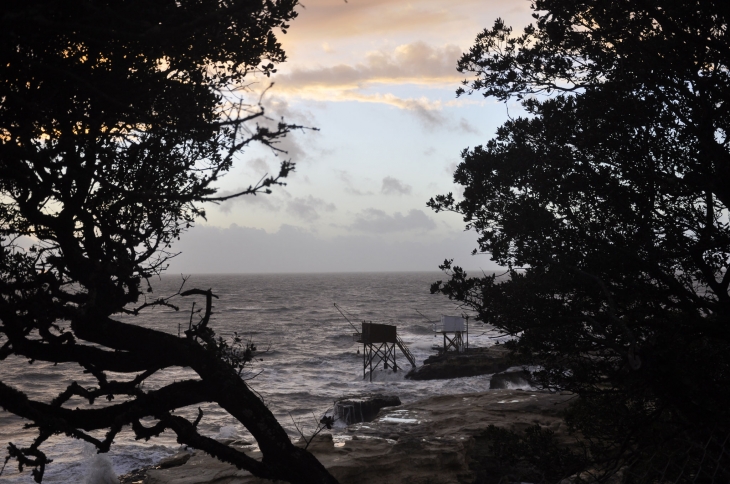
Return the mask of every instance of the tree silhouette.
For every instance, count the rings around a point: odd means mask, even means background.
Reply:
[[[179,295],[205,298],[205,309],[182,337],[137,326],[114,315],[138,314],[149,306],[172,303],[167,299],[147,299],[142,287],[165,267],[171,243],[203,213],[201,203],[271,191],[295,167],[284,161],[278,173],[228,197],[217,197],[214,183],[229,170],[236,155],[255,141],[276,149],[276,141],[298,126],[270,120],[259,103],[246,104],[246,81],[252,74],[265,79],[285,57],[273,30],[287,31],[297,0],[97,1],[59,2],[34,0],[6,5],[0,16],[0,240],[0,360],[74,363],[97,380],[96,387],[86,388],[74,382],[48,402],[31,400],[21,389],[0,381],[0,405],[37,428],[38,438],[26,449],[10,443],[8,451],[21,467],[30,467],[38,483],[49,460],[40,447],[52,435],[63,434],[92,443],[101,452],[107,452],[119,431],[130,425],[138,438],[151,438],[170,428],[180,441],[261,477],[303,483],[336,482],[312,455],[295,447],[269,410],[238,375],[245,358],[232,358],[225,342],[216,338],[210,325],[213,291],[193,289]],[[264,456],[261,462],[197,432],[199,418],[190,420],[172,412],[179,408],[213,401],[242,423],[255,437]],[[190,367],[198,376],[146,391],[140,385],[153,374],[170,367]],[[90,406],[103,396],[109,404]],[[90,405],[76,406],[81,398]]]
[[[488,144],[465,150],[453,180],[464,187],[463,199],[443,194],[428,202],[433,209],[460,212],[468,226],[479,234],[479,250],[508,269],[509,278],[468,276],[463,269],[444,263],[452,278],[433,287],[477,310],[481,319],[516,337],[515,348],[543,368],[535,375],[546,388],[574,391],[580,396],[566,418],[588,442],[595,465],[609,474],[622,466],[633,481],[662,482],[727,482],[729,465],[725,444],[730,431],[730,294],[730,228],[728,224],[730,156],[729,144],[730,50],[727,34],[729,8],[721,2],[620,2],[544,0],[534,2],[536,23],[517,36],[500,20],[483,32],[458,64],[460,72],[473,74],[458,94],[480,91],[503,101],[519,100],[528,114],[503,124]]]

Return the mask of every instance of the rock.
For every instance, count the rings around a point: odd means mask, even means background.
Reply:
[[[308,436],[309,446],[302,436],[294,445],[302,448],[306,447],[309,452],[322,451],[326,452],[332,450],[334,447],[334,443],[332,434],[326,433],[321,433],[309,438]]]
[[[490,381],[490,389],[508,389],[520,386],[533,386],[533,381],[530,372],[523,370],[519,371],[513,371],[498,373],[493,375]]]
[[[347,425],[360,422],[369,422],[375,419],[381,409],[385,407],[398,406],[402,404],[398,396],[375,395],[367,398],[358,400],[350,398],[343,399],[335,402],[334,409],[335,420],[343,422]]]
[[[119,476],[119,480],[120,484],[143,484],[148,468],[140,468],[142,469],[137,469],[129,473]]]
[[[626,481],[625,477],[628,467],[624,466],[606,479],[605,478],[598,482],[597,476],[601,476],[601,472],[594,469],[589,470],[581,473],[561,480],[558,484],[581,484],[579,483],[588,484],[597,483],[606,484],[622,484]]]
[[[241,482],[256,482],[254,481],[243,481],[239,479],[248,479],[252,477],[250,473],[239,470],[233,466],[214,459],[202,452],[196,451],[184,465],[166,469],[152,469],[148,470],[143,484],[229,484]]]
[[[405,377],[409,379],[418,380],[445,379],[473,376],[503,372],[509,368],[521,364],[512,355],[509,349],[501,346],[494,346],[487,348],[470,348],[468,352],[463,353],[449,352],[436,355],[427,358],[422,366],[411,370]]]
[[[561,414],[571,396],[541,392],[505,390],[493,390],[474,394],[445,395],[433,397],[383,412],[371,422],[354,424],[342,435],[320,434],[308,448],[341,484],[457,484],[474,481],[475,475],[468,465],[468,453],[478,435],[491,424],[515,430],[522,430],[537,423],[552,430],[560,442],[574,442],[562,422]],[[144,484],[272,484],[200,453],[181,466],[167,469],[152,469],[148,473]],[[246,452],[253,458],[261,459],[261,452]]]
[[[464,441],[455,443],[402,438],[394,444],[382,439],[364,439],[346,442],[343,448],[345,454],[340,459],[316,455],[341,484],[399,484],[403,483],[424,484],[460,484],[461,480],[469,475],[468,465],[465,460]]]
[[[183,451],[173,456],[167,457],[159,461],[156,467],[160,469],[165,469],[180,466],[186,463],[190,459],[191,455],[189,452]]]

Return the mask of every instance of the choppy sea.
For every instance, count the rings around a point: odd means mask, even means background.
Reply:
[[[235,333],[254,342],[260,352],[245,376],[294,439],[299,435],[295,425],[310,431],[337,398],[373,393],[396,394],[405,403],[437,394],[484,391],[489,387],[489,376],[419,382],[403,379],[409,367],[401,353],[397,357],[403,371],[376,371],[372,382],[363,378],[361,346],[352,340],[353,329],[333,305],[337,303],[358,329],[362,320],[396,325],[398,334],[406,343],[420,365],[433,352],[432,346],[441,340],[434,337],[431,323],[444,315],[461,315],[463,310],[443,296],[429,294],[430,283],[445,277],[442,273],[411,273],[252,274],[240,275],[191,275],[184,288],[212,289],[219,299],[215,300],[212,327],[220,337],[229,338]],[[63,436],[54,436],[41,447],[54,462],[47,467],[43,483],[71,483],[100,484],[114,474],[120,475],[153,463],[181,449],[170,432],[148,442],[135,440],[128,429],[118,435],[110,453],[99,457],[88,444]],[[23,390],[32,398],[48,402],[74,380],[85,386],[93,386],[94,382],[78,365],[64,364],[56,365],[15,359],[0,362],[0,379]],[[177,297],[171,301],[180,306],[179,311],[163,307],[151,308],[136,317],[124,316],[120,319],[175,334],[188,326],[192,301]],[[215,405],[203,405],[204,416],[199,427],[202,433],[212,437],[246,439],[248,434],[242,426]],[[23,427],[24,421],[0,411],[0,441],[24,447],[31,444],[35,433]],[[478,323],[471,323],[469,332],[470,346],[489,346],[497,340],[495,331]],[[152,298],[176,293],[182,281],[180,276],[167,275],[152,281]],[[145,388],[155,388],[167,382],[194,376],[189,369],[165,370],[145,383]],[[30,472],[19,473],[15,461],[10,461],[0,477],[2,483],[33,483]],[[186,409],[177,413],[194,415],[198,409]],[[83,407],[85,403],[79,400],[69,403]],[[1,449],[0,465],[7,452]]]

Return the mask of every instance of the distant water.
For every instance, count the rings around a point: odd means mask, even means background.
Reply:
[[[293,421],[311,431],[317,420],[337,398],[374,392],[398,395],[404,403],[437,394],[483,391],[489,388],[489,376],[418,382],[403,379],[409,365],[400,353],[397,357],[404,370],[397,373],[381,371],[376,374],[372,383],[363,379],[362,355],[356,354],[361,345],[352,342],[353,329],[334,307],[335,302],[346,311],[358,328],[363,320],[397,325],[398,333],[410,348],[420,365],[433,351],[430,347],[436,342],[430,324],[419,312],[434,321],[442,315],[459,315],[463,311],[443,296],[429,294],[430,283],[445,277],[442,273],[335,273],[325,274],[225,275],[192,275],[184,288],[212,289],[219,299],[214,302],[214,317],[211,325],[218,335],[227,338],[235,332],[254,341],[259,350],[269,350],[258,356],[264,361],[256,362],[248,376],[258,375],[249,382],[292,436],[297,436]],[[170,432],[146,443],[135,441],[131,432],[127,430],[119,434],[108,457],[98,457],[88,444],[64,437],[54,437],[42,447],[54,461],[47,469],[44,483],[97,483],[99,472],[111,465],[118,475],[153,463],[180,450]],[[30,397],[48,402],[74,380],[85,386],[96,385],[77,365],[53,365],[15,360],[0,363],[2,381],[23,388]],[[188,326],[191,298],[177,298],[171,302],[180,305],[180,312],[167,308],[154,308],[137,317],[125,316],[120,319],[175,334]],[[246,438],[248,434],[242,426],[215,405],[206,405],[200,428],[205,435],[221,438]],[[32,442],[33,433],[23,429],[21,420],[0,411],[0,441],[25,446]],[[167,275],[152,282],[154,298],[175,293],[181,284],[181,277]],[[193,377],[189,370],[168,370],[145,383],[145,388],[156,388],[168,381]],[[480,324],[471,324],[470,345],[487,346],[494,342],[494,333]],[[0,479],[1,483],[33,483],[29,471],[19,475],[12,460]],[[193,416],[197,409],[186,409],[177,413]],[[83,407],[85,401],[75,399],[71,404]]]

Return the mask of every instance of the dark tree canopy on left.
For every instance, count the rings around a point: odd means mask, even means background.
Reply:
[[[295,126],[267,119],[260,104],[245,104],[245,80],[252,72],[265,79],[285,57],[273,30],[287,31],[297,0],[91,1],[62,2],[29,0],[5,5],[0,17],[0,266],[0,361],[21,358],[56,363],[76,362],[98,381],[95,388],[84,388],[74,382],[50,402],[32,401],[19,389],[0,381],[0,406],[37,426],[38,438],[26,449],[10,444],[8,453],[22,467],[31,467],[39,483],[48,460],[40,447],[53,434],[64,434],[93,443],[101,452],[108,450],[119,430],[130,425],[139,438],[149,438],[171,428],[181,441],[262,477],[297,482],[336,482],[309,453],[294,447],[269,410],[239,377],[235,363],[223,356],[223,345],[209,326],[212,291],[189,290],[180,295],[203,297],[206,305],[200,319],[181,337],[146,329],[113,317],[166,301],[142,299],[144,285],[165,267],[170,244],[202,213],[200,203],[217,200],[213,183],[230,168],[235,156],[254,141],[272,146]],[[246,426],[257,440],[265,458],[260,462],[197,433],[195,422],[172,413],[176,408],[214,401]],[[174,366],[191,368],[199,377],[143,392],[139,385],[157,371]],[[279,172],[233,196],[267,192],[294,168],[284,161]],[[91,403],[101,396],[113,401],[103,408],[70,408],[70,402],[81,397]],[[113,381],[107,372],[127,373],[129,378]],[[20,237],[33,243],[30,248],[17,245]],[[156,423],[151,427],[142,423],[151,416]]]

